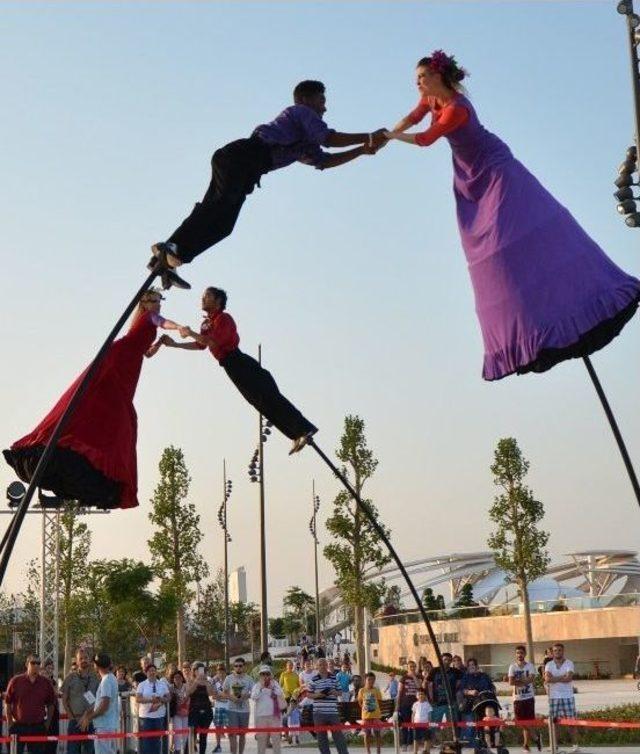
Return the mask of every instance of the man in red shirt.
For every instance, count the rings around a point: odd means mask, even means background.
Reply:
[[[18,735],[17,754],[22,754],[25,744],[33,754],[41,754],[44,750],[44,743],[25,743],[20,741],[20,736],[27,736],[46,735],[52,718],[55,700],[54,690],[50,680],[40,674],[40,659],[33,655],[29,655],[26,662],[26,672],[15,676],[10,681],[5,695],[7,720],[9,733]]]
[[[162,345],[189,350],[203,350],[208,348],[247,401],[284,434],[295,442],[289,454],[300,451],[318,430],[280,392],[273,376],[253,358],[239,350],[239,337],[235,322],[226,309],[227,296],[226,291],[210,286],[204,292],[202,298],[202,309],[207,313],[198,334],[188,327],[180,328],[180,336],[193,338],[192,342],[178,343],[169,336],[163,335],[151,349],[151,356]]]

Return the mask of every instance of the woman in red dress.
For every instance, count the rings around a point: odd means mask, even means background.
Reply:
[[[151,289],[143,295],[128,332],[112,344],[58,441],[41,481],[42,487],[67,500],[77,500],[80,505],[104,508],[127,508],[137,506],[137,461],[136,457],[137,417],[133,402],[144,356],[150,356],[158,327],[168,330],[178,330],[180,325],[159,315],[162,297],[159,291]],[[29,482],[53,431],[84,375],[84,371],[67,390],[47,416],[31,433],[14,443],[9,450],[3,450],[4,457],[24,482]]]

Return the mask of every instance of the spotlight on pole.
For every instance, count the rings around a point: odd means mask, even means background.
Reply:
[[[631,145],[626,151],[625,159],[620,165],[618,169],[618,177],[614,182],[619,191],[614,192],[614,196],[618,201],[616,208],[619,214],[625,216],[625,221],[628,226],[633,227],[639,227],[635,216],[638,214],[636,201],[640,198],[633,195],[632,186],[639,185],[638,181],[634,181],[634,173],[638,171],[637,153],[637,149],[635,145]]]
[[[636,203],[633,199],[629,199],[622,202],[617,205],[617,211],[623,215],[627,215],[636,212]]]

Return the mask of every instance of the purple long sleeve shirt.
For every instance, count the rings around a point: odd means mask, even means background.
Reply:
[[[320,146],[325,145],[330,134],[334,132],[315,111],[304,105],[292,105],[284,110],[271,122],[257,126],[253,133],[271,148],[273,170],[283,168],[296,161],[322,169],[329,156]]]

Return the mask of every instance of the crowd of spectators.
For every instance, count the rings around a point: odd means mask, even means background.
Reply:
[[[373,743],[380,754],[382,709],[387,698],[401,723],[417,723],[425,727],[401,728],[402,751],[429,752],[433,739],[429,723],[489,720],[497,715],[500,707],[492,678],[481,670],[475,658],[463,659],[445,651],[440,667],[425,659],[409,661],[403,673],[390,672],[384,689],[379,688],[371,671],[362,676],[353,672],[348,652],[339,661],[320,652],[313,660],[309,652],[288,661],[276,680],[268,651],[250,673],[242,656],[235,659],[228,675],[224,663],[208,668],[203,662],[170,664],[160,672],[148,656],[141,659],[139,670],[130,674],[122,665],[114,668],[108,655],[99,653],[90,662],[88,652],[79,648],[71,670],[58,689],[51,663],[42,667],[39,657],[29,655],[24,672],[10,679],[5,698],[9,732],[20,736],[58,734],[60,704],[68,720],[68,734],[119,732],[123,710],[136,716],[139,732],[174,730],[172,737],[144,736],[139,738],[138,754],[151,754],[186,753],[191,735],[199,754],[205,754],[209,735],[215,735],[214,754],[222,751],[222,737],[228,736],[230,754],[244,754],[251,709],[255,726],[262,729],[256,736],[259,754],[265,754],[267,746],[280,754],[281,740],[298,743],[297,731],[288,730],[305,724],[320,728],[340,724],[339,705],[357,705],[358,717],[364,724],[364,741],[367,754]],[[545,686],[549,699],[549,712],[552,719],[576,717],[573,683],[574,666],[564,655],[564,645],[556,643],[538,671],[526,658],[525,646],[517,646],[506,677],[511,686],[515,719],[535,720],[535,683]],[[92,740],[68,741],[66,754],[116,754],[118,738],[100,737]],[[58,741],[27,745],[33,754],[57,754]],[[346,738],[339,729],[331,733],[338,754],[348,754]],[[528,753],[532,742],[540,748],[540,737],[523,727],[523,750]],[[316,734],[320,754],[330,754],[328,733],[320,729]],[[476,732],[472,726],[462,729],[462,740],[472,746]],[[570,729],[574,752],[578,752],[575,729]],[[19,741],[17,754],[22,754],[25,744]]]

